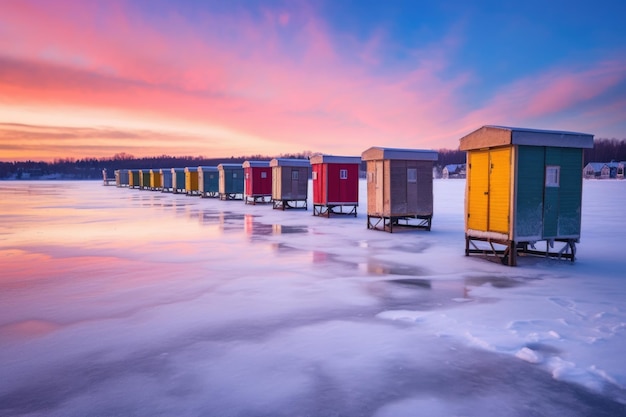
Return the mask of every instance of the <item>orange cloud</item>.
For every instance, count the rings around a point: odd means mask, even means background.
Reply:
[[[396,66],[384,52],[394,43],[376,28],[368,39],[359,40],[330,28],[309,7],[301,5],[285,10],[265,10],[257,16],[243,10],[230,13],[199,12],[193,19],[172,10],[146,17],[134,2],[8,2],[0,19],[6,36],[0,36],[0,114],[7,115],[0,122],[64,128],[94,127],[102,132],[121,131],[136,135],[132,141],[108,136],[109,155],[137,146],[152,154],[180,155],[181,147],[210,157],[238,154],[297,152],[306,149],[333,153],[358,154],[371,145],[426,148],[457,147],[459,137],[483,124],[526,124],[563,111],[595,98],[625,79],[623,63],[610,61],[577,70],[561,68],[516,81],[502,88],[483,106],[466,107],[465,88],[476,80],[472,70],[453,68],[454,52],[463,45],[458,31],[434,44],[404,51],[409,58]],[[66,151],[76,157],[92,156],[89,136],[81,149],[80,140]],[[150,141],[143,132],[153,132],[156,138],[176,137],[176,141]],[[24,143],[23,154],[29,153],[32,142]],[[63,142],[56,142],[54,153],[62,151]]]

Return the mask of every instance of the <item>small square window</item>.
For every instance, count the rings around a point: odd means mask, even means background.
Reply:
[[[245,178],[246,180],[249,179],[249,174],[247,171],[245,174]]]
[[[546,170],[545,185],[547,187],[559,187],[560,181],[560,166],[546,166]]]
[[[417,181],[417,169],[415,168],[408,168],[407,171],[407,182],[414,183],[418,182]]]
[[[262,173],[261,171],[261,178],[263,179],[267,178],[267,172],[263,171]]]
[[[235,172],[233,172],[232,178],[237,178],[237,173]]]
[[[317,180],[318,178],[317,171],[313,171],[315,172],[312,172],[312,180]]]
[[[346,169],[340,169],[340,179],[347,179],[348,177],[348,170]]]
[[[299,178],[299,171],[292,171],[292,180],[298,180]]]

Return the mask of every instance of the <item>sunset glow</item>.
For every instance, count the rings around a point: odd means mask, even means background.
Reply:
[[[272,155],[307,150],[339,154],[359,154],[369,146],[420,148],[457,148],[459,138],[486,123],[588,132],[598,137],[626,137],[626,32],[620,20],[626,10],[623,2],[606,2],[612,7],[545,4],[532,1],[522,6],[469,6],[463,2],[438,6],[401,2],[385,2],[179,1],[23,1],[0,3],[0,161],[95,157],[108,157],[124,151],[135,156],[185,155],[213,157],[260,154]]]

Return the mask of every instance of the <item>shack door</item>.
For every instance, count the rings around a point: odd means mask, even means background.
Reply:
[[[470,151],[468,154],[468,162],[469,166],[468,175],[468,193],[467,228],[479,231],[487,231],[488,223],[488,203],[489,181],[489,150],[481,150],[479,151]]]
[[[471,151],[468,156],[470,166],[469,181],[467,224],[469,229],[502,233],[509,233],[509,224],[511,153],[511,148],[497,148],[487,150]]]

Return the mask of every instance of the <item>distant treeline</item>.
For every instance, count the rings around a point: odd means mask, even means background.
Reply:
[[[182,157],[176,157],[165,155],[153,157],[136,158],[129,154],[119,153],[110,158],[58,159],[51,163],[30,161],[18,162],[0,162],[0,179],[30,179],[47,178],[70,179],[102,179],[102,169],[107,169],[111,177],[116,169],[143,169],[180,168],[188,166],[215,166],[221,163],[242,163],[247,160],[271,160],[277,156],[254,155],[224,158],[211,158],[186,156]],[[595,162],[626,161],[626,140],[610,139],[595,139],[593,149],[584,149],[584,164]],[[446,165],[466,163],[466,152],[458,150],[439,149],[439,158],[436,164],[440,169]],[[280,158],[307,158],[315,153],[310,151],[304,151],[300,153],[279,155]],[[364,163],[361,169],[366,169]]]

